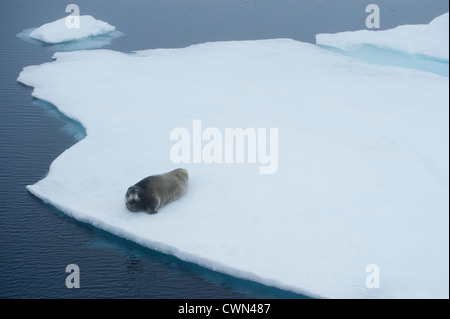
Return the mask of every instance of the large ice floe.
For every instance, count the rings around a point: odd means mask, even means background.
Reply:
[[[448,77],[411,69],[366,63],[313,45],[287,39],[206,43],[185,48],[148,50],[128,54],[105,50],[56,53],[53,62],[26,67],[17,80],[34,88],[32,96],[53,103],[61,112],[84,125],[87,136],[55,159],[44,179],[27,188],[30,192],[73,217],[146,246],[221,272],[321,298],[449,298],[449,100]],[[128,212],[123,201],[127,188],[146,176],[165,172],[178,167],[187,168],[191,174],[188,193],[153,215]],[[232,128],[249,129],[244,162],[224,160],[230,150],[221,139]],[[276,152],[269,174],[259,174],[268,163],[247,158],[251,145],[251,132],[257,133],[258,147],[264,147],[267,154]],[[188,139],[185,145],[192,152],[180,158],[174,148],[180,141],[181,132]]]
[[[82,15],[74,18],[70,16],[68,17],[62,18],[53,22],[47,23],[29,32],[28,36],[33,39],[41,41],[49,44],[53,44],[79,40],[91,37],[107,34],[116,30],[116,28],[106,22],[96,19],[89,15]],[[76,22],[72,20],[76,18]]]
[[[393,29],[378,31],[365,30],[344,32],[333,34],[320,34],[316,35],[316,44],[336,47],[345,50],[355,50],[364,45],[369,45],[404,52],[408,54],[429,56],[435,58],[449,61],[449,13],[446,13],[434,19],[429,24],[417,25],[405,25],[399,26]]]

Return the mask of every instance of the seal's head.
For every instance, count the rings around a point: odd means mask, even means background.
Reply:
[[[130,187],[129,187],[126,193],[125,198],[125,203],[127,208],[132,211],[135,212],[146,210],[146,208],[144,204],[144,193],[141,187],[135,185]]]

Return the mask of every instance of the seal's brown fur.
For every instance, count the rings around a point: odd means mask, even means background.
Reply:
[[[125,202],[128,209],[135,212],[140,211],[146,211],[149,213],[156,213],[158,209],[178,198],[187,191],[188,183],[188,173],[186,169],[179,168],[164,174],[150,176],[145,178],[134,185],[128,188],[125,198]]]

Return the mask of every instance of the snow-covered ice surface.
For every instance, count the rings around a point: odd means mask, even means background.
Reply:
[[[316,35],[316,44],[321,45],[334,47],[346,50],[355,50],[364,45],[371,45],[383,48],[388,48],[410,54],[430,56],[431,57],[449,61],[449,12],[432,20],[429,24],[419,25],[402,25],[390,30],[376,31],[362,30],[358,31],[344,32],[333,34],[320,34]]]
[[[71,16],[62,18],[53,22],[47,23],[33,30],[28,34],[30,38],[50,44],[52,44],[73,41],[89,37],[92,37],[106,34],[117,29],[106,22],[96,19],[89,15],[84,15],[77,17],[79,20],[79,25],[75,24],[74,17]]]
[[[35,195],[73,217],[144,245],[225,273],[317,297],[334,298],[449,298],[449,218],[449,99],[448,78],[427,72],[365,63],[312,45],[286,39],[207,43],[180,49],[163,49],[142,51],[130,54],[105,50],[56,53],[54,62],[26,67],[17,80],[33,88],[33,96],[53,103],[61,112],[83,124],[87,134],[85,138],[61,154],[52,164],[46,178],[27,188]],[[257,164],[173,164],[169,152],[175,142],[169,138],[175,128],[182,127],[193,133],[193,120],[201,120],[202,130],[212,126],[223,132],[227,128],[278,128],[278,169],[275,174],[259,175]],[[160,210],[158,214],[132,213],[124,206],[124,196],[128,187],[148,175],[165,172],[178,167],[186,167],[190,173],[190,185],[187,194]],[[374,263],[380,268],[380,288],[367,289],[365,267]]]

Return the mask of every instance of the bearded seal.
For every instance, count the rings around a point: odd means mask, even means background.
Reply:
[[[158,209],[180,197],[182,195],[187,191],[188,183],[188,171],[179,167],[178,169],[162,174],[149,176],[143,179],[134,185],[128,188],[125,197],[125,203],[127,208],[131,211],[135,212],[142,211],[146,211],[151,214],[157,213]]]

